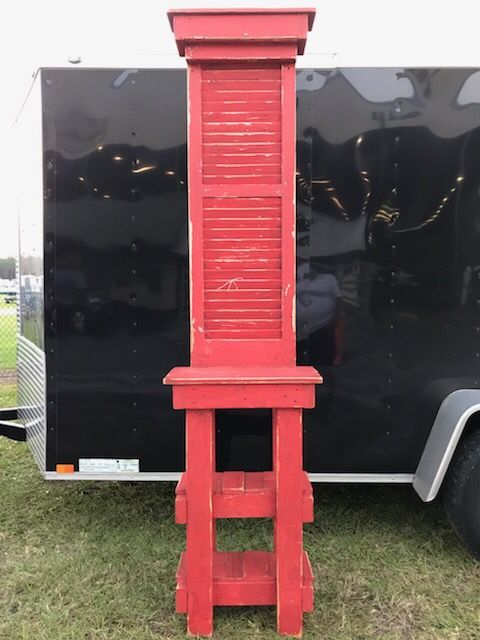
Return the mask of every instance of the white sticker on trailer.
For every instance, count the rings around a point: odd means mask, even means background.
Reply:
[[[79,472],[90,473],[139,473],[139,459],[111,459],[93,458],[91,459],[79,459]]]

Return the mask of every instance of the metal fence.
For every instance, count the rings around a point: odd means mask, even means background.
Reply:
[[[7,291],[4,290],[0,292],[0,407],[12,406],[16,404],[16,366],[17,352],[16,345],[17,323],[17,311],[18,293],[12,285]]]

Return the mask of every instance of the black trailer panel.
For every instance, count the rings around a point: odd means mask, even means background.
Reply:
[[[305,458],[307,470],[318,473],[414,473],[442,398],[459,387],[479,387],[480,211],[480,71],[463,69],[310,69],[298,71],[297,101],[298,131],[297,216],[298,293],[297,311],[299,363],[311,363],[325,375],[325,384],[318,389],[317,408],[305,415]],[[183,466],[183,414],[172,411],[170,390],[160,382],[172,366],[188,363],[188,277],[185,74],[183,70],[133,70],[49,69],[42,72],[45,209],[45,343],[47,378],[47,471],[55,471],[57,463],[79,465],[79,459],[138,459],[141,472],[178,472]],[[270,467],[268,419],[260,412],[221,412],[218,421],[218,463],[221,468],[261,469]]]

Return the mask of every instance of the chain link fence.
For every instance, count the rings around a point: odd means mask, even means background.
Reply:
[[[17,312],[18,294],[13,282],[3,281],[3,285],[0,289],[0,408],[16,405],[16,357]]]

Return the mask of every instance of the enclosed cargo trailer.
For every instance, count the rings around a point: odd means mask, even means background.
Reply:
[[[323,373],[325,383],[317,389],[316,409],[304,413],[304,465],[313,481],[412,482],[424,501],[435,498],[461,438],[479,425],[480,389],[480,223],[480,70],[461,68],[313,68],[297,70],[297,307],[298,363],[312,365]],[[37,146],[30,132],[24,152],[20,233],[19,410],[35,458],[46,479],[168,480],[178,478],[184,461],[183,416],[172,409],[170,391],[160,383],[172,366],[189,362],[186,137],[186,81],[184,69],[54,69],[40,70],[20,120],[30,125],[36,120]],[[217,453],[219,469],[263,470],[271,467],[269,415],[246,410],[219,412]],[[42,165],[43,185],[31,178]]]

